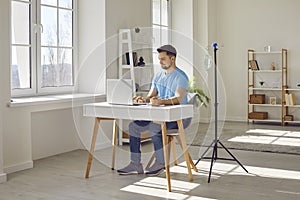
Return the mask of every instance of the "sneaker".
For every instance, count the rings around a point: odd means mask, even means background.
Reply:
[[[165,168],[165,165],[163,163],[155,162],[153,165],[146,170],[146,174],[149,175],[157,175],[161,173]]]
[[[136,164],[132,162],[129,162],[131,163],[127,166],[121,169],[117,170],[117,172],[121,175],[139,174],[143,174],[144,172],[143,167],[141,163],[137,164]]]

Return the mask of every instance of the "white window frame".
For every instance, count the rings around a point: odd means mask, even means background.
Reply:
[[[160,45],[158,46],[164,45],[164,43],[162,43],[162,29],[164,28],[168,28],[166,29],[171,30],[171,18],[172,14],[171,7],[171,0],[166,0],[167,2],[167,4],[168,26],[163,25],[162,22],[162,1],[164,1],[165,0],[160,0],[160,23],[158,24],[154,23],[153,20],[153,3],[151,3],[152,10],[151,17],[152,15],[151,21],[152,19],[152,28],[155,24],[155,26],[159,26],[160,32],[160,37],[159,42],[160,40]],[[157,53],[156,48],[153,48],[153,59],[156,59],[157,61]],[[168,36],[168,41],[166,42],[170,43],[171,41],[171,32],[170,30]]]
[[[78,88],[76,84],[76,77],[78,73],[77,60],[77,28],[77,0],[73,0],[73,35],[72,40],[73,38],[73,43],[72,50],[73,48],[72,65],[72,73],[73,85],[69,86],[53,87],[47,87],[41,88],[41,80],[42,76],[40,63],[41,65],[41,33],[42,29],[41,20],[41,7],[40,0],[31,0],[30,2],[19,0],[11,0],[11,2],[16,1],[14,2],[19,2],[31,4],[32,8],[31,9],[31,19],[30,23],[31,47],[30,56],[31,54],[30,61],[31,63],[30,68],[31,74],[30,83],[31,87],[24,89],[11,89],[11,97],[34,96],[56,94],[72,93],[76,92],[76,88]],[[11,41],[11,48],[13,45]]]

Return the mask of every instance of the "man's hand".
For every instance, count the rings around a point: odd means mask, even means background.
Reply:
[[[137,103],[145,103],[146,101],[143,97],[139,96],[134,96],[133,99],[134,102]]]
[[[157,97],[152,97],[150,100],[150,104],[155,106],[156,105],[162,105],[163,104],[161,99]]]

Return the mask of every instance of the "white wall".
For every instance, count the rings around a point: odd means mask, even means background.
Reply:
[[[300,72],[298,65],[300,52],[299,43],[300,27],[297,20],[300,19],[300,15],[299,11],[300,5],[300,1],[294,0],[218,0],[216,9],[217,19],[217,41],[225,46],[219,50],[219,68],[224,79],[227,97],[227,119],[234,120],[246,120],[247,104],[247,49],[251,48],[261,52],[264,46],[271,45],[274,50],[279,50],[282,48],[288,48],[288,58],[290,85],[294,87],[296,82],[300,82],[299,76]]]
[[[4,140],[3,142],[4,125],[3,120],[5,116],[4,117],[3,111],[5,107],[8,100],[8,94],[9,88],[7,84],[8,80],[9,70],[8,68],[9,64],[9,52],[6,50],[9,49],[9,27],[8,23],[9,15],[9,5],[10,1],[8,0],[4,0],[0,1],[0,22],[2,29],[0,32],[0,67],[1,71],[0,76],[0,183],[6,181],[6,175],[2,172],[4,172],[4,165],[3,161],[4,157],[3,153],[4,149],[3,146]]]
[[[1,1],[1,25],[3,29],[1,32],[1,44],[0,48],[1,64],[1,83],[0,88],[1,118],[3,121],[0,131],[1,137],[3,134],[3,144],[0,149],[0,160],[4,160],[4,171],[9,173],[33,167],[32,160],[70,151],[81,148],[83,148],[78,138],[78,133],[77,128],[78,124],[73,117],[73,106],[72,101],[59,103],[53,103],[33,105],[6,107],[10,100],[10,49],[9,20],[10,0]],[[87,26],[83,26],[84,23],[79,23],[79,30],[85,30],[84,34],[87,39],[82,42],[77,54],[83,59],[87,56],[94,47],[91,37],[95,38],[94,41],[101,41],[104,37],[104,31],[96,31],[102,30],[101,23],[93,29],[90,36]],[[87,86],[83,83],[89,83],[90,77],[96,73],[93,71],[87,76],[82,78],[85,80],[81,85],[81,91],[89,92],[90,87],[94,92],[93,84]],[[103,12],[98,12],[99,1],[88,2],[88,1],[79,1],[83,7],[82,2],[85,2],[92,8],[96,9],[92,12],[97,14]],[[89,100],[78,101],[75,109],[82,110],[80,104],[89,102]],[[98,56],[96,61],[105,60],[105,53],[102,58]],[[102,32],[102,37],[97,38],[97,34]],[[92,16],[88,12],[84,10],[86,16]],[[88,22],[93,21],[88,18],[85,18]],[[0,173],[3,167],[1,164]],[[104,10],[104,5],[100,7]],[[101,70],[102,65],[98,65]],[[75,56],[76,60],[79,56]],[[94,8],[92,3],[95,3]],[[59,126],[57,124],[64,124]],[[80,25],[84,27],[82,29]]]
[[[205,56],[209,56],[208,48],[209,32],[208,27],[209,23],[208,6],[208,0],[193,0],[193,37],[194,41],[193,48],[193,60],[194,68],[193,75],[195,79],[195,83],[196,87],[202,88],[207,95],[211,96],[209,89],[209,80],[208,82],[209,71],[207,71],[208,66],[204,59]],[[210,116],[210,109],[212,108],[210,103],[207,108],[205,107],[200,108],[200,118],[201,122],[209,122]]]
[[[72,111],[72,109],[65,108],[67,109],[50,110],[46,112],[35,112],[31,113],[31,137],[32,155],[32,159],[35,160],[46,157],[78,149],[80,145],[79,135],[76,134],[77,132],[74,122]],[[48,142],[41,142],[46,141]]]
[[[0,32],[1,36],[1,44],[0,48],[1,64],[0,106],[1,110],[0,125],[0,181],[3,170],[9,173],[20,170],[29,168],[33,166],[32,160],[69,151],[83,147],[78,138],[79,136],[84,145],[88,148],[89,146],[93,125],[93,119],[82,117],[82,109],[81,104],[89,102],[91,100],[75,101],[76,107],[70,102],[42,104],[23,106],[6,107],[10,100],[10,45],[9,20],[10,0],[1,1],[1,26],[3,30]],[[102,45],[105,39],[105,24],[113,24],[118,26],[109,30],[115,32],[120,28],[125,28],[138,26],[149,26],[150,22],[150,1],[146,0],[142,1],[138,0],[125,3],[122,1],[110,1],[107,12],[110,17],[105,22],[105,0],[87,0],[83,1],[78,1],[79,14],[78,25],[79,32],[77,38],[79,46],[76,58],[80,66],[80,73],[76,80],[79,82],[79,92],[103,93],[105,89],[105,78],[106,52]],[[98,141],[97,148],[108,143],[109,138],[105,140]],[[111,127],[108,122],[103,128],[107,132],[111,131]],[[124,14],[116,17],[116,8]],[[102,98],[91,101],[102,101],[105,99]],[[138,11],[133,5],[138,5]],[[3,135],[3,146],[1,139]]]
[[[171,42],[176,48],[178,52],[177,63],[178,67],[185,71],[189,78],[193,77],[193,44],[194,40],[193,31],[193,0],[184,0],[186,1],[178,0],[172,0],[171,3],[172,16],[171,17],[172,20],[171,27],[173,31],[172,34]]]
[[[210,73],[211,72],[206,70],[207,65],[205,59],[209,54],[207,49],[209,38],[210,40],[209,29],[211,19],[208,8],[211,4],[212,0],[190,0],[186,1],[174,0],[171,5],[172,7],[172,28],[174,31],[172,37],[172,42],[177,48],[179,53],[179,57],[177,61],[178,66],[184,70],[188,74],[189,78],[195,78],[195,86],[203,89],[207,95],[211,95],[209,89],[210,84],[207,83]],[[207,108],[201,108],[200,113],[200,117],[202,122],[208,122],[210,117],[210,111],[211,107],[210,106]]]
[[[151,26],[151,0],[110,0],[106,2],[106,37],[107,53],[106,57],[107,67],[107,78],[117,78],[118,72],[118,39],[118,35],[119,29],[134,29],[136,26],[142,29],[146,29]]]
[[[106,63],[105,56],[106,52],[105,51],[105,0],[86,0],[82,1],[78,0],[78,52],[79,74],[78,78],[79,92],[92,93],[98,93],[102,94],[105,93],[105,86],[106,74],[105,69]]]

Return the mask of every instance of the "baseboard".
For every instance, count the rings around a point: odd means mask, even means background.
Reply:
[[[247,122],[247,119],[245,118],[231,117],[226,117],[225,121],[231,122],[229,121],[236,122]]]
[[[109,142],[105,143],[97,144],[95,146],[95,151],[98,150],[105,149],[110,147],[113,145]]]
[[[7,181],[7,175],[5,173],[1,173],[3,174],[0,174],[0,183],[3,183]]]
[[[29,161],[27,162],[21,163],[5,167],[4,170],[4,172],[8,174],[24,170],[33,168],[33,161]]]
[[[209,123],[210,122],[210,118],[201,118],[197,121],[199,121],[199,123]]]

